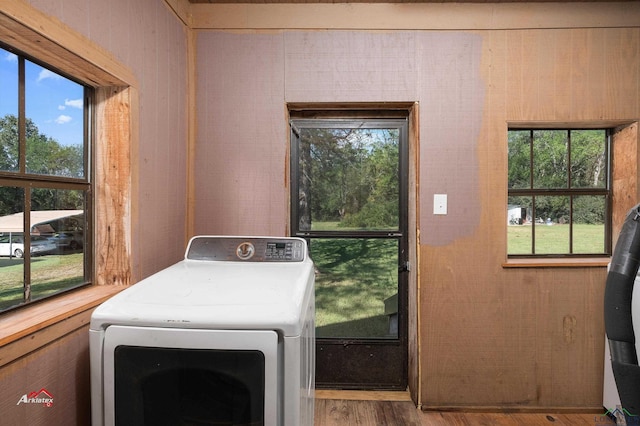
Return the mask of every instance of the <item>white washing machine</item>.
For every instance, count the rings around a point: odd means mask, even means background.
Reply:
[[[315,339],[314,269],[304,240],[297,238],[197,236],[189,242],[184,260],[128,288],[99,306],[91,316],[90,339],[92,413],[92,425],[183,425],[216,424],[283,426],[314,425]]]

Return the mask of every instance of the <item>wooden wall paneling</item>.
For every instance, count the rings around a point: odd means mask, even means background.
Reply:
[[[53,6],[53,11],[57,8],[62,9],[63,17],[66,22],[73,22],[77,23],[75,29],[82,34],[88,34],[91,25],[88,19],[86,19],[90,5],[87,1],[81,0],[65,0],[58,5]],[[55,2],[44,0],[36,1],[38,0],[30,0],[33,6],[42,10],[44,4],[50,4]],[[102,13],[98,12],[95,14],[102,16],[106,16]],[[107,14],[110,9],[106,9]]]
[[[416,38],[412,32],[401,32],[381,33],[372,31],[354,32],[325,31],[323,32],[288,32],[284,34],[286,56],[285,60],[286,98],[287,102],[328,102],[332,103],[377,102],[387,101],[392,102],[414,101],[417,95],[416,90],[421,82],[416,79]]]
[[[85,34],[90,34],[95,42],[106,49],[111,49],[113,42],[120,41],[123,36],[117,33],[125,33],[119,25],[115,26],[111,18],[112,10],[117,11],[112,2],[96,2],[90,1],[85,3],[90,4],[90,13],[86,14],[84,20],[79,16],[73,21],[66,21],[77,23],[73,25],[82,25],[86,22],[87,26]],[[142,2],[130,2],[130,13],[134,16],[141,17],[142,7]],[[136,36],[134,28],[126,31],[126,35],[135,39]],[[121,26],[127,22],[123,20]],[[66,9],[66,5],[63,10]]]
[[[166,176],[177,174],[178,164],[174,172],[169,174],[166,169],[169,165],[163,156],[170,149],[164,138],[170,132],[157,114],[169,101],[165,85],[160,83],[159,75],[161,67],[166,67],[166,63],[160,63],[161,51],[166,53],[169,49],[160,33],[166,33],[166,23],[162,22],[163,15],[158,13],[158,1],[153,4],[146,1],[139,2],[129,2],[132,11],[141,13],[129,26],[133,34],[140,37],[136,42],[136,58],[131,58],[142,83],[140,87],[141,107],[145,112],[139,115],[140,137],[141,142],[138,147],[138,162],[134,166],[137,170],[139,197],[136,201],[139,209],[146,214],[146,219],[138,227],[132,228],[133,237],[140,246],[140,251],[133,252],[139,256],[142,277],[146,277],[166,266],[165,257],[171,249],[165,247],[164,253],[149,255],[156,252],[153,248],[169,242],[161,236],[168,236],[164,223],[165,213],[169,211],[166,206],[166,198],[170,191]]]
[[[554,392],[553,385],[554,380],[553,355],[554,350],[552,337],[554,333],[553,320],[549,318],[552,304],[554,299],[554,288],[549,286],[549,282],[551,271],[546,270],[538,271],[520,271],[532,277],[530,283],[533,287],[534,297],[526,303],[532,305],[533,315],[532,325],[534,334],[531,349],[534,354],[534,360],[535,372],[534,381],[529,384],[535,386],[536,391],[534,405],[554,404],[553,399]]]
[[[590,70],[589,69],[590,63],[589,58],[590,54],[589,47],[589,41],[586,30],[571,29],[572,36],[571,51],[571,68],[562,81],[570,86],[572,101],[570,119],[577,120],[585,116],[584,109],[589,107],[585,104],[589,101],[590,92],[598,89],[596,87],[590,88],[588,84]]]
[[[633,45],[638,29],[577,29],[537,30],[482,31],[473,34],[420,32],[403,34],[404,46],[414,46],[418,61],[397,80],[397,93],[417,93],[421,106],[420,156],[429,160],[420,163],[418,212],[420,219],[419,306],[418,310],[421,394],[420,401],[424,406],[461,407],[469,406],[534,408],[547,406],[594,407],[601,403],[597,398],[603,342],[598,336],[603,325],[597,315],[604,268],[579,267],[567,268],[502,269],[506,254],[505,214],[506,186],[506,130],[508,121],[565,123],[580,120],[619,120],[638,113],[628,94],[619,110],[611,112],[612,102],[603,102],[598,90],[619,93],[621,85],[630,83],[627,76],[616,82],[616,76],[586,68],[599,64],[611,41],[601,44],[602,36],[630,33],[619,40]],[[226,49],[249,56],[254,50],[244,44],[259,41],[265,34],[198,33],[198,68],[216,77],[203,78],[199,71],[198,92],[198,150],[199,178],[212,182],[230,181],[198,193],[195,202],[211,207],[208,215],[197,216],[198,226],[234,229],[244,223],[248,227],[256,225],[227,213],[262,205],[262,200],[244,198],[238,178],[224,174],[235,170],[230,164],[251,164],[252,154],[238,155],[222,145],[209,152],[207,137],[217,140],[236,139],[237,123],[228,111],[251,112],[261,101],[244,99],[233,89],[242,85],[234,80],[240,69],[248,82],[257,73],[239,65],[251,61],[229,55]],[[284,34],[285,101],[311,102],[324,99],[339,100],[371,96],[370,89],[347,92],[332,84],[342,78],[355,88],[368,83],[361,69],[347,61],[353,48],[366,57],[367,46],[386,46],[383,35],[321,34],[292,31]],[[454,224],[436,220],[429,213],[429,198],[439,185],[453,190],[474,216],[459,214]],[[468,132],[474,112],[482,115],[479,134]],[[472,107],[469,99],[475,100],[481,89],[487,89],[480,108]],[[481,66],[472,61],[476,46],[482,48]],[[460,168],[478,166],[478,175],[461,174]],[[258,121],[282,114],[264,109]],[[375,82],[388,77],[373,73],[368,76]],[[481,199],[477,207],[468,207],[472,197]],[[225,200],[224,212],[218,205],[217,200]],[[443,238],[431,239],[437,230]],[[484,79],[472,80],[480,72]],[[413,80],[419,80],[414,90],[411,85]],[[328,71],[325,64],[336,64]],[[464,42],[466,49],[457,50]]]
[[[506,255],[503,249],[506,243],[506,230],[503,225],[506,221],[506,212],[503,207],[507,202],[507,190],[506,173],[507,155],[505,148],[507,141],[507,118],[506,111],[507,85],[506,62],[514,60],[508,56],[506,31],[492,31],[483,33],[483,45],[480,71],[484,82],[488,88],[482,112],[481,128],[477,141],[477,147],[479,166],[479,190],[482,207],[479,213],[483,226],[478,229],[477,237],[491,242],[484,249],[490,259],[504,259]],[[493,266],[492,270],[494,274],[498,271]],[[496,220],[502,216],[505,220]]]
[[[547,280],[539,284],[548,289],[550,297],[537,320],[543,326],[540,330],[540,341],[544,345],[538,348],[540,357],[546,357],[550,363],[544,374],[550,385],[545,386],[544,405],[564,407],[596,407],[601,404],[602,374],[593,374],[602,370],[604,349],[603,345],[602,306],[605,279],[601,268],[590,275],[586,270],[574,271],[557,268],[549,271]],[[594,341],[597,334],[597,341],[594,352]]]
[[[537,114],[538,100],[537,91],[539,82],[534,72],[538,67],[538,61],[535,37],[531,31],[523,30],[519,31],[508,32],[508,48],[507,53],[509,59],[507,63],[507,117],[511,120],[521,117],[526,117],[532,120],[537,120]],[[532,72],[534,75],[527,75]]]
[[[611,154],[613,158],[614,166],[612,169],[613,206],[612,219],[613,223],[612,230],[612,242],[614,247],[625,219],[631,208],[640,202],[640,198],[638,182],[638,166],[640,159],[638,143],[638,122],[617,128],[612,137]]]
[[[419,71],[414,78],[419,79],[418,95],[421,105],[421,121],[420,172],[419,176],[421,207],[418,225],[422,230],[421,244],[443,246],[460,238],[467,238],[477,231],[480,218],[479,166],[477,141],[481,130],[483,109],[487,92],[481,78],[482,37],[478,34],[453,32],[439,33],[416,33],[417,66]],[[433,194],[448,194],[448,215],[433,215]],[[451,174],[455,169],[455,179]]]
[[[142,207],[158,212],[149,218],[155,223],[155,229],[147,228],[140,236],[146,245],[150,243],[154,246],[165,244],[177,245],[184,252],[182,232],[184,232],[184,220],[170,220],[171,216],[177,215],[177,211],[167,206],[186,206],[185,181],[186,171],[182,160],[186,151],[186,143],[175,143],[186,138],[186,129],[180,125],[182,120],[170,126],[164,124],[173,121],[173,104],[180,104],[180,97],[177,91],[171,89],[171,84],[154,87],[155,103],[145,105],[147,110],[145,132],[145,142],[152,141],[140,147],[146,159],[155,158],[140,165],[144,173],[143,182],[147,190],[139,201]],[[156,31],[157,28],[171,28],[169,20],[175,20],[175,17],[167,13],[161,14],[157,12],[148,21],[149,32],[155,30],[155,45],[166,47],[148,52],[153,60],[144,64],[144,75],[152,76],[157,82],[180,82],[179,74],[173,75],[172,64],[185,68],[187,64],[172,57],[179,52],[170,48],[171,31]],[[155,265],[148,272],[160,270],[180,260],[170,249],[162,253],[157,253],[154,260],[149,259],[150,263]],[[182,175],[176,175],[168,179],[167,169],[172,163],[176,163]],[[174,185],[180,181],[183,185],[181,192],[176,192]],[[179,128],[185,131],[184,135],[176,135],[174,131]],[[165,8],[159,1],[156,7]],[[182,107],[186,108],[185,101]]]
[[[186,76],[187,80],[187,143],[187,192],[187,204],[185,230],[185,245],[191,237],[195,235],[195,213],[196,177],[195,173],[196,155],[196,145],[198,124],[197,115],[197,33],[193,30],[187,29],[187,72]]]
[[[580,32],[574,29],[573,48],[572,82],[574,98],[572,119],[577,120],[585,120],[605,118],[605,111],[610,111],[611,100],[606,99],[606,87],[614,80],[605,75],[605,35],[608,31],[604,29],[585,29]]]
[[[435,248],[423,245],[421,252],[421,294],[423,339],[421,343],[423,358],[423,406],[431,407],[435,406],[490,405],[500,391],[500,377],[504,374],[501,356],[502,340],[500,319],[504,314],[500,301],[501,287],[499,282],[485,278],[487,273],[486,257],[481,253],[474,253],[468,244],[456,243],[449,246]],[[473,391],[482,387],[483,392]],[[423,228],[420,232],[429,232]]]
[[[530,65],[533,67],[534,72],[530,79],[532,85],[536,88],[529,94],[528,99],[524,100],[530,108],[527,112],[527,116],[540,120],[544,119],[548,117],[556,118],[555,100],[557,95],[556,90],[555,68],[556,68],[555,54],[558,48],[556,38],[557,30],[547,30],[536,33],[529,33],[530,38],[523,47],[528,46],[532,53]]]
[[[131,228],[134,247],[133,269],[136,276],[144,278],[180,260],[184,253],[186,236],[187,194],[187,153],[188,123],[187,64],[188,60],[187,30],[169,7],[162,1],[141,0],[137,2],[129,2],[113,10],[114,29],[122,29],[111,37],[114,48],[135,71],[142,83],[136,87],[139,93],[138,130],[139,142],[131,147],[139,152],[132,161],[138,189],[132,201],[144,216],[137,226]]]
[[[640,97],[636,96],[640,89],[640,45],[640,33],[637,28],[623,28],[615,31],[610,31],[602,36],[605,42],[604,51],[604,61],[603,66],[605,78],[608,83],[605,88],[606,110],[606,116],[612,118],[637,119],[637,116],[630,116],[628,111],[638,111],[640,107]]]
[[[481,250],[475,250],[472,242],[490,232],[485,226],[491,215],[493,197],[502,198],[498,185],[491,186],[486,183],[487,163],[492,151],[484,122],[487,105],[501,101],[493,96],[493,83],[485,85],[478,77],[487,63],[485,54],[494,54],[483,33],[475,33],[479,40],[451,37],[424,37],[425,58],[434,58],[436,67],[430,68],[427,61],[421,67],[422,75],[429,76],[420,93],[426,105],[421,105],[421,112],[427,117],[422,125],[421,157],[430,159],[421,164],[421,194],[432,197],[429,187],[449,193],[449,199],[459,201],[448,221],[432,216],[428,199],[421,202],[420,299],[422,398],[423,407],[491,404],[497,393],[501,393],[500,383],[504,378],[503,355],[500,351],[504,340],[499,319],[504,313],[501,301],[503,289],[501,283],[490,278],[495,271],[488,257],[495,250],[485,244]],[[479,63],[459,59],[471,57],[477,53],[470,45],[483,50],[478,56]],[[479,127],[476,132],[468,131],[477,118]],[[501,159],[495,157],[491,166],[498,169]],[[468,49],[463,54],[458,43],[463,43]],[[464,123],[463,129],[453,130],[452,126]],[[449,55],[460,55],[458,60],[449,59]],[[482,388],[484,392],[474,392],[470,388]],[[437,232],[443,237],[434,238]],[[476,117],[468,112],[481,114]],[[456,178],[451,177],[454,168]],[[465,99],[462,104],[456,99]]]
[[[579,372],[582,376],[581,380],[585,387],[583,400],[576,403],[580,406],[588,406],[600,399],[602,394],[601,390],[604,385],[604,372],[600,374],[605,363],[603,336],[605,334],[603,312],[607,272],[605,268],[599,268],[590,273],[586,272],[584,281],[589,284],[584,298],[585,307],[585,315],[582,323],[584,328],[580,330],[580,323],[578,323],[578,332],[583,332],[586,340],[580,354],[584,360],[584,366]]]
[[[584,95],[582,107],[590,109],[582,112],[579,118],[586,119],[609,118],[616,112],[615,104],[619,101],[608,96],[612,92],[611,87],[620,84],[622,75],[607,72],[608,58],[607,52],[611,50],[616,51],[621,47],[610,44],[608,38],[612,35],[617,33],[619,29],[611,30],[597,28],[586,30],[587,34],[584,39],[588,41],[584,54],[588,59],[587,69],[588,71],[588,77],[585,82],[579,93]]]
[[[531,281],[514,271],[503,271],[501,265],[506,257],[506,222],[507,184],[506,180],[507,158],[506,152],[507,140],[507,105],[513,96],[518,104],[517,110],[521,110],[526,102],[518,100],[521,95],[520,84],[516,81],[521,78],[526,66],[520,58],[521,52],[514,47],[522,44],[522,34],[514,36],[519,42],[513,43],[512,34],[505,31],[484,32],[482,67],[483,78],[489,88],[483,110],[482,130],[477,141],[480,162],[481,224],[473,238],[478,241],[487,241],[481,250],[470,250],[483,266],[478,269],[474,285],[484,288],[490,288],[495,293],[492,302],[498,311],[493,321],[483,324],[488,328],[493,328],[495,332],[493,362],[500,366],[493,375],[494,384],[490,389],[493,401],[498,401],[505,406],[525,405],[535,401],[535,352],[531,349],[535,344],[535,305],[530,302],[536,297],[536,288]],[[516,67],[515,76],[508,72],[509,67]]]
[[[549,77],[549,81],[542,81],[543,84],[549,87],[552,92],[546,100],[550,107],[544,117],[551,116],[556,121],[567,121],[571,119],[572,84],[567,82],[567,78],[570,82],[574,77],[572,67],[572,34],[570,30],[563,29],[559,30],[551,30],[548,32],[553,34],[553,45],[549,47],[548,56],[552,57],[551,64],[553,68],[552,74]],[[545,51],[541,52],[542,58],[545,57]],[[541,42],[539,46],[545,46]]]
[[[247,34],[202,32],[197,35],[196,47],[198,52],[197,72],[198,80],[197,118],[198,128],[196,139],[195,190],[194,233],[282,235],[288,222],[288,194],[284,185],[288,126],[285,117],[283,35],[278,33]]]
[[[32,425],[45,424],[68,425],[90,425],[90,389],[88,327],[84,325],[53,341],[49,344],[11,363],[0,370],[0,411],[2,415],[0,423],[8,425]],[[37,403],[18,404],[21,397],[32,392],[40,392],[43,388],[53,396],[53,405],[49,407]]]
[[[502,279],[505,291],[504,304],[504,318],[501,326],[504,330],[504,339],[503,344],[505,369],[504,384],[501,395],[502,401],[511,406],[531,406],[542,405],[540,391],[548,389],[541,380],[540,376],[544,371],[544,353],[540,357],[540,352],[544,351],[543,342],[538,334],[538,329],[542,326],[539,321],[545,322],[544,316],[540,314],[538,303],[539,298],[545,298],[545,293],[540,290],[536,272],[532,270],[513,270],[504,272]]]
[[[90,318],[85,311],[75,315],[71,315],[66,319],[60,322],[55,323],[50,326],[34,332],[23,338],[9,343],[3,346],[0,358],[0,366],[3,366],[18,359],[28,353],[35,351],[64,335],[79,328],[88,325]]]
[[[506,256],[503,204],[506,199],[506,149],[505,138],[507,121],[572,123],[599,120],[604,124],[638,113],[637,101],[622,93],[622,106],[614,107],[611,99],[603,102],[601,93],[619,93],[622,86],[630,87],[631,96],[638,96],[637,79],[629,78],[635,71],[626,70],[619,76],[611,66],[610,72],[602,73],[604,51],[620,59],[624,50],[637,51],[637,30],[617,29],[603,30],[578,29],[546,31],[495,31],[484,33],[483,62],[484,78],[490,88],[484,110],[483,131],[478,140],[483,219],[475,235],[468,240],[460,239],[445,247],[421,246],[421,310],[422,402],[426,408],[469,407],[475,404],[485,407],[553,407],[597,409],[601,404],[603,350],[604,346],[601,307],[606,271],[602,267],[502,269],[499,264]],[[618,194],[637,194],[637,136],[635,132],[617,150],[631,150],[633,166],[626,176],[614,175],[614,179],[625,179],[629,186]],[[464,364],[474,366],[477,377],[471,378]],[[451,259],[463,259],[474,266],[459,266]],[[634,54],[628,54],[631,69],[638,65]],[[492,396],[483,401],[470,388]],[[616,42],[602,44],[601,40],[606,34]],[[472,328],[474,323],[480,324],[491,332]],[[467,352],[465,344],[477,348],[474,354]],[[614,171],[628,169],[617,161]],[[584,56],[571,53],[592,49]],[[421,226],[420,233],[429,232],[429,226]],[[500,315],[490,305],[497,303]],[[595,70],[583,70],[595,63]],[[485,363],[475,361],[483,356]]]

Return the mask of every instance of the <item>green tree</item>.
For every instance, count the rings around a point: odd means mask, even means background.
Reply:
[[[604,130],[582,130],[572,132],[571,149],[571,172],[572,186],[584,188],[593,187],[601,188],[606,186],[606,166],[605,162],[606,154],[606,134]]]
[[[81,146],[63,146],[51,137],[41,133],[33,121],[27,118],[25,122],[25,138],[26,142],[25,159],[25,169],[28,174],[49,175],[72,177],[80,177],[84,176],[83,157],[83,150]],[[0,170],[7,172],[16,172],[20,171],[19,142],[19,125],[18,118],[12,114],[0,118]],[[81,191],[61,190],[46,188],[33,188],[31,200],[33,210],[68,209],[77,209],[84,205],[83,195]],[[0,216],[24,211],[24,188],[16,187],[0,187]]]
[[[531,140],[529,131],[508,131],[508,188],[518,188],[516,189],[530,188],[530,154]]]
[[[366,179],[366,190],[362,195],[362,208],[345,217],[341,225],[365,228],[394,228],[398,226],[399,222],[398,212],[399,208],[399,189],[398,185],[399,171],[399,136],[396,129],[385,130],[379,132],[370,150],[364,160],[363,175]]]
[[[399,195],[398,180],[399,160],[398,147],[399,135],[398,129],[336,128],[302,128],[300,143],[300,186],[299,191],[300,229],[310,229],[311,221],[328,222],[339,222],[339,226],[353,228],[394,228],[398,226],[398,206]]]
[[[19,163],[19,148],[18,125],[18,120],[16,116],[12,115],[8,115],[0,119],[0,170],[5,171],[18,171]]]
[[[531,189],[554,190],[572,188],[602,188],[606,186],[606,131],[602,129],[595,130],[510,130],[508,137],[508,158],[509,162],[508,179],[508,189]],[[569,217],[571,199],[566,196],[550,196],[536,196],[534,218],[550,218],[555,221],[567,221],[572,220],[576,223],[603,223],[605,215],[605,203],[603,197],[573,197],[573,218]],[[531,211],[532,203],[531,197],[520,197],[510,196],[509,204],[519,205]]]

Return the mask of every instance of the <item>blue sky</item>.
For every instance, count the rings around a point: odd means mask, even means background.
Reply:
[[[41,133],[54,139],[63,145],[81,145],[83,140],[83,87],[76,83],[29,61],[25,61],[25,74],[26,114],[36,125]],[[16,55],[0,48],[0,118],[10,113],[17,116],[18,106],[18,61]]]

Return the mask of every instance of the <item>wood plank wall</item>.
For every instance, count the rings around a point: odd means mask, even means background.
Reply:
[[[505,135],[508,122],[632,122],[640,116],[640,32],[633,14],[613,4],[610,13],[586,15],[598,5],[580,8],[585,24],[572,29],[567,12],[548,21],[568,23],[565,28],[545,29],[543,8],[519,15],[520,25],[510,29],[495,16],[513,16],[513,6],[495,6],[494,14],[475,14],[479,7],[438,6],[436,15],[411,13],[412,6],[382,7],[383,14],[356,29],[347,17],[328,13],[343,26],[335,31],[288,29],[283,21],[305,24],[289,15],[273,13],[269,32],[247,27],[247,18],[258,21],[266,14],[202,14],[195,46],[197,81],[197,120],[188,121],[184,108],[186,88],[186,29],[157,2],[110,1],[108,12],[98,14],[105,2],[31,0],[30,4],[54,16],[46,22],[75,28],[131,66],[139,82],[139,146],[133,150],[133,210],[152,214],[132,226],[133,281],[170,263],[179,253],[187,216],[179,200],[186,201],[187,122],[198,125],[193,162],[196,198],[191,203],[194,232],[283,233],[287,230],[286,102],[416,102],[421,106],[416,121],[420,138],[415,154],[418,190],[414,210],[419,276],[414,292],[416,305],[414,359],[418,359],[411,381],[419,383],[418,403],[426,408],[537,409],[555,407],[582,409],[600,406],[604,341],[601,308],[605,267],[503,268],[505,253],[506,152]],[[44,349],[2,371],[3,380],[19,370],[14,391],[37,383],[29,372],[42,354],[50,365],[72,364],[86,372],[86,345],[71,335],[54,350]],[[618,178],[626,183],[617,208],[624,211],[637,200],[637,126],[622,127],[632,166]],[[455,208],[440,224],[430,213],[432,195],[446,190]],[[86,379],[72,374],[61,380],[63,392],[81,402]],[[217,21],[235,25],[235,31],[210,31]],[[463,173],[433,172],[441,162]],[[446,27],[452,21],[485,28]],[[67,420],[84,420],[85,406]],[[424,28],[428,22],[445,31]],[[1,8],[14,2],[0,0]],[[193,24],[188,15],[181,22]]]
[[[201,31],[197,32],[198,102],[198,129],[213,129],[223,137],[215,137],[207,130],[198,134],[196,145],[204,156],[195,159],[195,175],[218,182],[233,177],[232,188],[214,185],[197,188],[195,231],[286,229],[286,183],[279,190],[277,176],[286,176],[286,160],[281,143],[287,132],[278,108],[255,108],[262,104],[330,102],[381,102],[414,101],[419,103],[419,143],[416,149],[418,197],[415,206],[415,226],[419,233],[419,280],[417,284],[417,344],[412,344],[412,356],[419,360],[417,402],[428,409],[596,409],[601,405],[604,343],[602,308],[606,259],[587,265],[573,264],[506,269],[506,133],[509,123],[572,125],[597,124],[611,126],[634,122],[639,115],[640,31],[636,28],[511,29],[460,31],[248,31]],[[635,168],[621,172],[628,184],[617,193],[616,211],[626,211],[637,197]],[[269,193],[279,195],[266,205],[261,197],[248,197],[261,170],[268,170]],[[450,214],[436,218],[431,214],[433,193],[448,193]],[[261,211],[268,207],[271,218],[244,219],[235,212]],[[247,118],[241,128],[224,122],[235,111]],[[227,138],[249,140],[228,156]],[[634,125],[621,127],[629,133],[627,145],[638,146]],[[265,146],[272,146],[279,154],[267,156],[260,154]],[[243,175],[236,172],[240,166],[260,164]],[[245,96],[246,85],[240,81],[249,82],[254,96]],[[278,85],[255,85],[266,78]],[[637,165],[636,148],[628,161]],[[216,158],[216,167],[212,170],[209,158]],[[220,199],[231,209],[220,207]],[[204,214],[215,210],[215,217]]]
[[[85,325],[36,351],[4,367],[0,372],[0,396],[1,424],[8,425],[90,425],[90,387],[88,327]],[[42,404],[18,404],[22,396],[34,392],[39,393],[44,388],[53,398],[53,404],[50,408]],[[90,313],[85,313],[85,324],[88,322]]]
[[[95,283],[112,285],[85,289],[0,316],[0,387],[2,424],[41,424],[80,425],[89,424],[89,397],[88,324],[92,308],[123,284],[131,284],[180,259],[186,243],[187,155],[187,27],[165,3],[154,0],[104,2],[91,0],[31,1],[0,0],[0,39],[97,88],[95,171],[95,236],[94,241]],[[20,396],[44,388],[54,396],[54,407],[16,404]],[[78,303],[83,307],[81,315],[73,310]],[[79,302],[69,303],[76,297],[83,297]]]
[[[561,267],[504,269],[506,242],[504,205],[506,190],[506,131],[509,122],[553,123],[557,124],[611,122],[638,117],[638,77],[640,69],[640,31],[636,28],[619,29],[566,29],[493,31],[483,32],[482,76],[487,91],[483,109],[482,127],[478,140],[480,209],[478,226],[470,233],[446,245],[426,244],[421,246],[421,272],[422,402],[425,407],[561,407],[572,408],[601,407],[604,337],[602,302],[606,272],[604,267]],[[633,124],[614,142],[616,199],[615,209],[616,229],[627,210],[637,202],[637,133]],[[434,220],[421,223],[421,235],[428,234]]]

